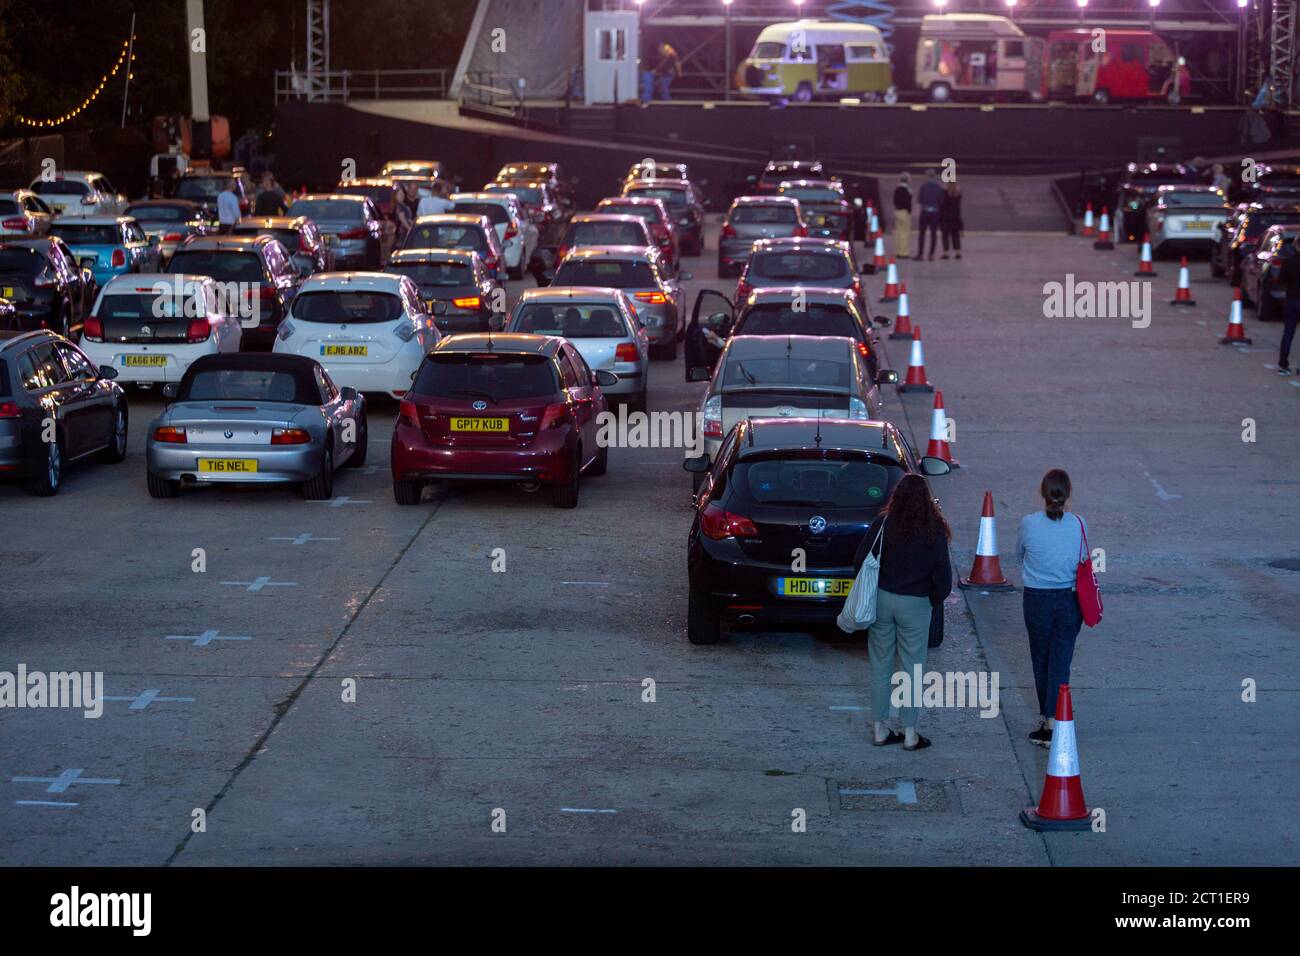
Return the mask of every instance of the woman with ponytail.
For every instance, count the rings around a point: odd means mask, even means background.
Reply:
[[[1084,519],[1066,509],[1072,492],[1070,478],[1063,469],[1051,469],[1044,475],[1039,489],[1045,506],[1042,511],[1026,515],[1020,522],[1016,553],[1022,564],[1024,617],[1028,635],[1040,713],[1040,727],[1029,735],[1031,743],[1050,747],[1059,686],[1069,683],[1074,646],[1083,621],[1075,588],[1076,576],[1086,530]]]

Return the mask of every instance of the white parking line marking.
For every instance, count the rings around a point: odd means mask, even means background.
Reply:
[[[262,590],[266,587],[288,587],[297,586],[297,582],[278,582],[272,581],[268,576],[261,576],[250,582],[236,581],[225,581],[219,582],[223,585],[244,587],[248,592],[258,592]]]
[[[581,813],[604,814],[616,814],[618,811],[614,809],[587,808],[577,808],[561,807],[559,812],[570,813]]]
[[[214,640],[225,640],[246,641],[252,638],[248,636],[237,636],[221,635],[217,629],[208,629],[197,635],[165,635],[166,639],[173,640],[192,640],[194,646],[207,646]]]
[[[311,503],[320,504],[325,504],[333,508],[337,508],[347,504],[367,505],[374,502],[367,500],[352,499],[348,496],[342,496],[326,501],[314,501]]]
[[[1157,479],[1153,477],[1147,469],[1143,468],[1143,472],[1155,490],[1157,497],[1163,501],[1170,501],[1183,498],[1180,494],[1172,494],[1166,491]]]
[[[341,538],[333,537],[315,537],[311,532],[299,534],[295,537],[278,536],[274,537],[269,537],[268,540],[275,541],[286,541],[296,545],[300,545],[315,541],[326,542],[337,542]]]
[[[608,587],[613,586],[613,582],[583,581],[562,581],[561,585],[587,586]]]
[[[836,711],[859,712],[864,710],[863,706],[853,705],[831,705],[829,708],[830,711]]]
[[[895,789],[867,789],[839,788],[839,794],[847,796],[894,796],[899,803],[911,805],[918,803],[917,792],[915,782],[910,780],[900,780]]]
[[[145,710],[152,702],[195,702],[193,697],[178,697],[160,696],[161,692],[159,689],[146,689],[134,697],[126,696],[111,696],[105,695],[102,699],[108,701],[131,702],[129,710]]]
[[[121,781],[117,779],[101,778],[81,778],[83,768],[70,768],[63,770],[58,777],[37,777],[21,776],[12,778],[11,783],[49,783],[46,793],[64,793],[71,785],[87,784],[120,785]]]
[[[27,800],[14,800],[15,805],[26,806],[43,806],[50,807],[69,808],[79,806],[78,802],[47,801]]]

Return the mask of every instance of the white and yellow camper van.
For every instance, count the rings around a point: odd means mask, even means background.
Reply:
[[[787,98],[797,102],[854,97],[875,101],[896,102],[897,94],[893,82],[888,50],[880,30],[872,25],[835,21],[799,20],[768,25],[760,33],[750,54],[737,68],[734,81],[742,95],[753,98]]]
[[[957,98],[978,100],[1009,99],[1043,99],[1047,90],[1043,68],[1045,41],[1028,36],[1012,21],[1002,16],[957,13],[923,16],[915,63],[915,79],[917,88],[928,93],[932,101],[941,102]]]

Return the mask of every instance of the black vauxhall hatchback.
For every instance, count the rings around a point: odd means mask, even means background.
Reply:
[[[729,434],[711,467],[706,457],[685,460],[687,471],[708,471],[698,493],[688,545],[689,602],[688,639],[697,645],[717,642],[722,623],[783,623],[810,625],[834,622],[854,579],[853,560],[861,539],[900,479],[907,474],[934,476],[948,473],[950,466],[939,458],[918,458],[894,425],[879,421],[793,418],[741,420]],[[795,564],[796,549],[801,549],[807,560]]]

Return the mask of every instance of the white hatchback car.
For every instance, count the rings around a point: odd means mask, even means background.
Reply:
[[[95,364],[116,368],[118,383],[146,386],[179,381],[192,363],[203,355],[239,351],[243,334],[238,316],[227,314],[222,305],[224,298],[211,277],[191,274],[140,273],[117,276],[107,282],[98,297],[92,314],[85,319],[80,347]]]
[[[324,366],[338,386],[349,386],[361,392],[382,393],[400,399],[411,386],[412,377],[425,356],[442,337],[431,315],[427,312],[414,282],[407,276],[366,271],[314,274],[302,284],[287,318],[279,325],[273,351],[308,356]]]
[[[454,205],[453,212],[483,215],[492,223],[502,243],[509,279],[520,279],[540,242],[540,230],[524,210],[518,199],[513,194],[496,192],[455,193],[448,198]]]
[[[56,216],[76,217],[95,216],[116,216],[122,213],[128,203],[127,197],[117,191],[103,174],[93,171],[66,170],[56,173],[51,179],[37,178],[28,187],[48,205]]]

